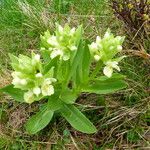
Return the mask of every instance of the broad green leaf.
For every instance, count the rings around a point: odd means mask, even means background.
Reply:
[[[94,80],[94,82],[89,85],[85,86],[82,88],[82,92],[86,92],[100,94],[104,94],[113,93],[126,87],[127,85],[125,82],[125,81],[117,79],[109,79],[105,80]]]
[[[72,64],[71,69],[70,75],[73,75],[74,72],[76,72],[76,69],[79,64],[80,64],[82,56],[83,56],[84,49],[83,48],[83,42],[80,42],[80,44],[78,48],[77,52]]]
[[[83,28],[81,24],[77,29],[76,32],[76,39],[77,39],[76,43],[78,46],[82,37],[83,32]]]
[[[120,79],[118,80],[126,78],[125,77],[125,75],[117,74],[119,73],[114,73],[111,78],[109,78],[106,76],[101,76],[93,80],[94,82],[94,80],[98,81],[96,80],[103,81],[108,80],[111,79],[109,80],[116,79]]]
[[[62,115],[71,125],[71,126],[80,131],[84,133],[88,133],[89,134],[95,133],[97,130],[93,124],[74,106],[72,105],[63,105],[65,106],[61,109],[60,110],[60,111]]]
[[[79,63],[81,63],[81,59],[83,55],[84,50],[82,41],[81,41],[76,54],[73,61],[70,72],[68,79],[69,82],[70,78],[75,79],[73,80],[77,80],[76,79],[77,74],[79,77],[79,75],[76,71],[78,70],[78,66],[82,64]],[[73,81],[75,82],[77,81]]]
[[[48,101],[48,105],[47,105],[50,110],[54,111],[58,110],[63,106],[63,102],[60,100],[59,95],[59,94],[55,92],[56,94],[53,95],[49,97]]]
[[[69,89],[65,89],[67,90],[63,90],[60,96],[60,99],[64,102],[68,104],[73,104],[77,98],[78,97],[76,93]]]
[[[42,57],[44,61],[44,62],[48,63],[51,59],[50,56],[50,51],[48,50],[43,50],[39,51],[41,52]]]
[[[17,88],[13,88],[15,87],[11,84],[12,85],[9,85],[0,89],[0,92],[3,92],[9,95],[15,100],[19,102],[24,102],[24,98],[23,95],[24,97],[24,92],[21,90]]]
[[[51,60],[49,59],[50,60],[49,63],[47,63],[44,67],[44,74],[48,72],[52,67],[56,67],[57,65],[57,63],[58,57],[55,57],[55,58]]]
[[[53,111],[48,108],[47,105],[44,105],[42,109],[35,115],[30,118],[25,125],[25,127],[28,133],[30,134],[34,134],[36,133],[48,125],[48,124],[52,118],[53,116]]]
[[[91,59],[90,61],[91,58],[90,55],[91,57],[89,49],[87,44],[85,44],[83,57],[82,60],[82,81],[83,83],[87,82],[89,74],[90,68]]]

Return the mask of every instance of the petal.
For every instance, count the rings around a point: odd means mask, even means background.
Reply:
[[[40,56],[41,55],[37,54],[34,56],[34,60],[38,62],[40,61]]]
[[[53,50],[50,55],[50,56],[52,59],[58,56],[59,54],[61,57],[62,53],[61,50]]]
[[[95,52],[98,48],[98,47],[97,43],[92,42],[91,45],[89,45],[90,50],[93,52]]]
[[[48,85],[43,85],[41,89],[42,89],[42,92],[43,96],[48,96],[49,94],[49,96],[53,94],[54,94],[54,87],[51,85],[50,85],[46,84]]]
[[[101,40],[100,36],[97,36],[96,38],[96,42],[98,45],[101,41]]]
[[[20,82],[21,85],[26,85],[27,83],[26,79],[21,79]]]
[[[21,79],[17,77],[13,79],[12,82],[13,85],[19,85],[21,80]]]
[[[37,96],[39,96],[40,92],[41,94],[41,89],[39,87],[35,87],[34,89],[33,87],[33,93]]]
[[[63,33],[63,27],[60,25],[58,25],[58,31],[61,33]]]
[[[114,65],[113,68],[114,68],[119,71],[120,71],[120,67],[118,65]]]
[[[70,35],[73,35],[75,32],[75,27],[70,30]]]
[[[34,102],[34,95],[32,91],[29,91],[24,94],[24,98],[25,102],[29,103],[29,104],[33,102]]]
[[[112,76],[113,70],[111,67],[107,66],[105,66],[103,70],[104,75],[105,75],[110,78]]]
[[[40,73],[38,73],[34,76],[36,76],[36,78],[40,78],[44,76]]]
[[[112,61],[114,62],[111,62],[110,66],[113,68],[115,68],[118,64],[118,62],[116,61]]]
[[[71,45],[70,50],[73,51],[77,50],[77,47],[76,46],[72,46]]]

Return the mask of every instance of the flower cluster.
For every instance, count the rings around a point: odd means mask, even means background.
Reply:
[[[103,38],[102,38],[98,36],[97,35],[96,42],[91,43],[91,45],[89,45],[89,47],[91,54],[94,58],[97,61],[101,61],[107,66],[105,67],[104,68],[103,72],[107,77],[111,77],[113,72],[113,68],[119,71],[120,71],[120,69],[118,65],[118,62],[124,57],[117,58],[113,58],[117,55],[116,54],[122,51],[122,44],[124,40],[124,37],[119,36],[115,37],[113,35],[110,31],[109,29],[108,29]]]
[[[12,83],[14,86],[14,88],[18,88],[26,92],[24,94],[24,99],[27,103],[31,103],[35,101],[39,100],[45,96],[49,96],[54,94],[54,82],[56,82],[56,78],[53,78],[54,71],[56,71],[56,77],[59,82],[59,73],[62,68],[56,69],[57,65],[53,64],[49,69],[49,71],[45,73],[44,67],[41,61],[39,54],[32,53],[32,57],[31,58],[27,56],[21,55],[17,57],[11,54],[10,53],[10,57],[12,62],[11,64],[14,70],[12,73],[13,80]],[[73,60],[74,56],[76,56],[78,48],[79,43],[81,39],[82,33],[82,27],[79,27],[76,31],[75,27],[71,29],[67,24],[64,28],[58,24],[55,33],[55,35],[51,35],[49,31],[45,32],[44,36],[41,36],[42,44],[41,53],[43,50],[48,57],[48,63],[53,59],[59,55],[59,59],[56,61],[60,61],[59,67],[61,67],[61,60],[66,61],[70,59]],[[123,57],[114,58],[117,53],[121,52],[122,48],[122,44],[124,39],[125,38],[120,36],[114,37],[110,30],[108,29],[103,38],[97,36],[96,42],[90,43],[89,48],[91,55],[97,61],[102,62],[105,66],[102,72],[108,77],[112,77],[113,69],[120,70],[118,63]],[[66,73],[66,78],[69,75]]]
[[[77,30],[74,28],[71,29],[68,25],[65,25],[64,29],[61,25],[56,24],[56,30],[54,35],[51,35],[49,31],[46,31],[43,36],[41,36],[42,45],[41,50],[42,51],[48,51],[50,55],[51,60],[52,59],[58,56],[60,56],[60,59],[66,61],[70,59],[71,55],[72,52],[76,52],[78,48],[79,43],[78,43],[81,33],[81,31],[79,27]]]
[[[19,57],[15,57],[15,56],[11,54],[10,57],[12,62],[12,66],[15,71],[13,72],[12,73],[13,80],[12,83],[16,89],[17,88],[18,88],[25,91],[24,95],[24,99],[27,103],[31,103],[37,100],[38,100],[44,96],[46,96],[54,94],[54,88],[52,84],[52,83],[56,81],[55,77],[54,79],[53,76],[53,67],[48,73],[44,74],[43,75],[43,71],[42,64],[40,59],[40,55],[32,53],[32,58],[23,55],[19,55]]]

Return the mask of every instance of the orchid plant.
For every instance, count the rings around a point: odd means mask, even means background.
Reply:
[[[9,54],[11,61],[11,65],[13,69],[12,76],[13,77],[12,84],[7,86],[0,89],[0,91],[8,94],[14,98],[18,102],[31,104],[37,101],[43,101],[41,108],[35,115],[30,118],[25,125],[27,131],[31,134],[35,134],[49,124],[52,118],[54,113],[56,112],[62,115],[71,125],[73,127],[79,131],[90,134],[91,133],[95,133],[97,129],[75,105],[77,98],[83,93],[107,94],[115,92],[126,87],[126,83],[124,81],[124,76],[117,73],[112,73],[115,71],[113,70],[120,71],[119,63],[125,56],[116,57],[117,54],[122,51],[122,44],[124,40],[124,37],[118,36],[114,37],[110,30],[108,29],[103,37],[97,36],[96,41],[90,44],[82,38],[83,30],[82,26],[80,26],[76,29],[77,28],[71,28],[66,24],[63,28],[60,24],[56,24],[56,31],[52,34],[47,30],[41,37],[41,48],[38,55],[32,52],[31,57],[27,56],[21,54],[17,57],[12,54]],[[91,71],[90,67],[94,67],[93,71]],[[96,67],[91,64],[95,63]]]

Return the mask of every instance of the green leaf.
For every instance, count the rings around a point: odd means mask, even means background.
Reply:
[[[76,40],[77,38],[76,44],[79,45],[80,43],[80,41],[82,37],[83,32],[83,28],[81,24],[77,29],[76,32]]]
[[[91,59],[90,55],[91,57],[89,49],[87,44],[85,44],[83,57],[82,60],[82,82],[84,83],[88,81],[88,79],[90,68]]]
[[[53,95],[49,97],[48,102],[48,108],[53,111],[59,110],[63,105],[63,102],[60,100],[59,95],[59,94],[55,92],[56,94]]]
[[[77,98],[77,94],[72,91],[73,90],[67,89],[65,90],[63,90],[60,96],[60,99],[64,102],[68,104],[73,104]]]
[[[51,59],[50,56],[50,51],[48,50],[43,50],[39,51],[41,52],[42,57],[44,61],[44,62],[48,63]]]
[[[106,76],[101,76],[93,80],[94,82],[94,80],[98,81],[96,80],[103,81],[110,79],[120,79],[118,80],[123,79],[127,76],[121,74],[115,73],[114,73],[111,78],[109,78]]]
[[[48,124],[52,118],[53,116],[53,111],[48,109],[47,105],[44,105],[42,109],[35,115],[30,118],[25,125],[25,127],[28,133],[30,134],[34,134],[36,133],[48,125]]]
[[[75,81],[72,82],[76,83],[80,83],[81,82],[77,80],[80,80],[82,74],[81,73],[81,68],[79,68],[79,65],[81,65],[81,60],[84,52],[83,43],[82,41],[81,41],[76,54],[72,63],[70,73],[68,79],[68,83],[71,78]]]
[[[24,92],[21,90],[17,88],[13,88],[15,87],[11,84],[12,85],[9,85],[0,89],[0,92],[3,92],[9,95],[15,100],[19,102],[24,102]]]
[[[64,107],[60,110],[62,115],[71,125],[71,126],[80,131],[84,133],[86,133],[91,134],[96,132],[97,130],[93,124],[74,106],[72,105],[64,105]]]
[[[47,63],[44,67],[44,73],[45,75],[48,71],[49,73],[49,71],[52,67],[56,67],[57,65],[58,56],[57,58],[56,56],[55,58],[51,60],[49,59],[50,60],[49,63]]]
[[[125,81],[117,79],[108,79],[106,80],[94,80],[95,82],[89,85],[85,86],[82,88],[82,92],[86,92],[100,94],[104,94],[113,93],[126,87],[127,87],[127,83],[126,85]]]
[[[81,59],[83,55],[84,50],[83,47],[83,42],[80,42],[80,44],[77,51],[76,55],[74,59],[71,67],[70,75],[71,77],[74,73],[74,71],[75,73],[78,66],[81,62]]]

